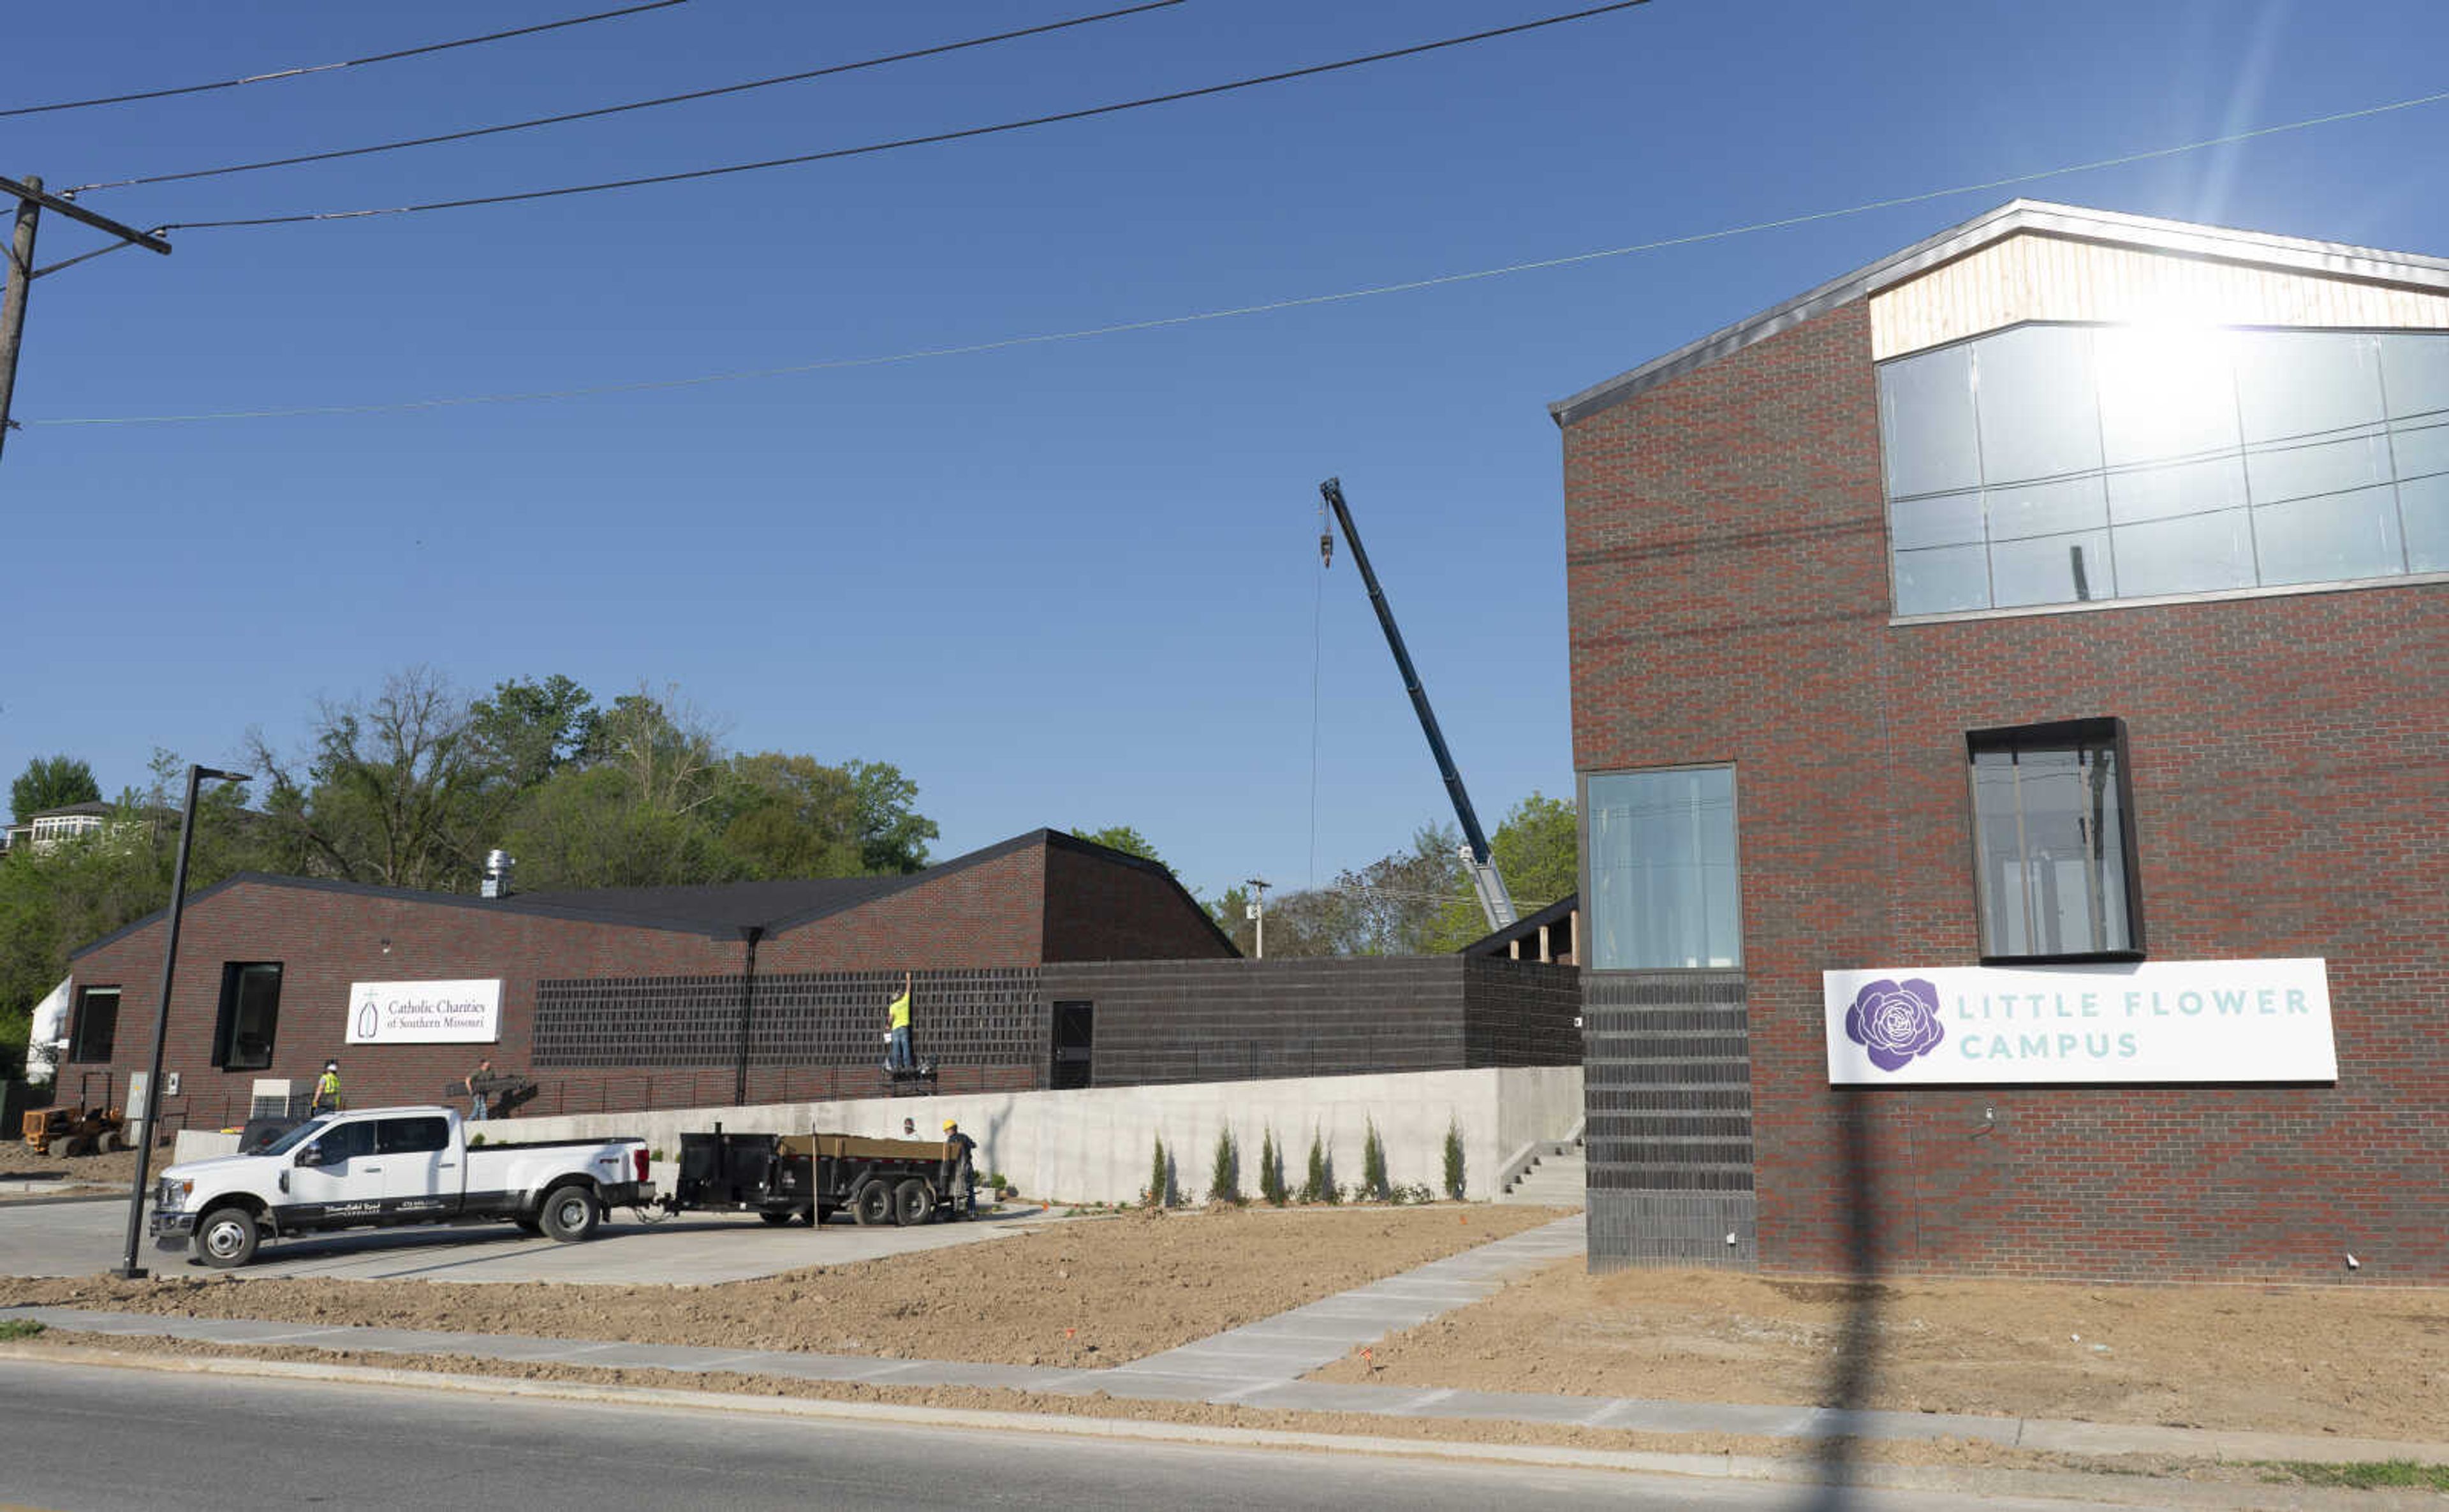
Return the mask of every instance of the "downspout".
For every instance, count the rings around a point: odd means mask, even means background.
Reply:
[[[762,937],[763,927],[760,925],[740,926],[740,936],[744,944],[743,979],[740,1007],[740,1025],[736,1077],[735,1105],[746,1106],[748,1094],[748,1073],[758,944]]]

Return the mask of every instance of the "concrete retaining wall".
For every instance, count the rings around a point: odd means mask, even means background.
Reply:
[[[1229,1124],[1241,1147],[1242,1191],[1256,1197],[1262,1136],[1271,1127],[1281,1145],[1287,1182],[1300,1187],[1313,1131],[1322,1139],[1340,1183],[1359,1180],[1366,1128],[1373,1120],[1385,1145],[1390,1181],[1441,1188],[1443,1141],[1450,1120],[1463,1135],[1467,1197],[1490,1198],[1500,1161],[1525,1142],[1562,1137],[1582,1114],[1582,1069],[1570,1067],[1505,1068],[1075,1090],[997,1093],[502,1120],[486,1126],[497,1139],[520,1140],[634,1134],[673,1158],[683,1132],[745,1132],[897,1135],[905,1117],[931,1138],[949,1117],[979,1142],[980,1172],[1001,1172],[1028,1196],[1057,1201],[1136,1201],[1148,1179],[1153,1140],[1162,1138],[1173,1158],[1177,1194],[1186,1201],[1205,1198],[1217,1134]],[[183,1132],[175,1156],[181,1161],[231,1152],[236,1136]],[[660,1167],[656,1177],[667,1186],[672,1173]]]

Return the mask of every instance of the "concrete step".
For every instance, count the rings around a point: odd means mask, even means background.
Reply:
[[[1500,1203],[1570,1207],[1586,1207],[1587,1164],[1580,1141],[1546,1146],[1495,1200]]]

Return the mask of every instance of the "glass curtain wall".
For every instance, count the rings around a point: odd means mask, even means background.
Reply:
[[[1906,615],[2363,579],[2449,570],[2449,334],[2028,325],[1882,364],[1879,373],[1896,610]]]

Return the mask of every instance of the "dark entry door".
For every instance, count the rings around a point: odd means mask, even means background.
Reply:
[[[1092,1084],[1093,1002],[1057,1002],[1053,1004],[1053,1054],[1051,1086],[1056,1090],[1085,1088]]]

